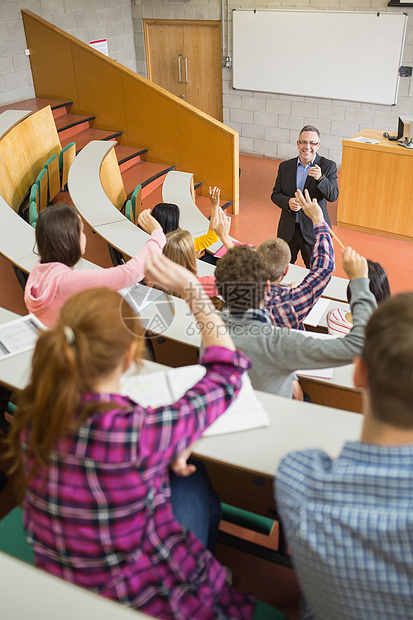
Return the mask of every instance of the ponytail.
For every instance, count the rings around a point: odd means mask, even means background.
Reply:
[[[106,289],[93,289],[79,293],[67,301],[62,309],[59,321],[53,329],[43,332],[38,339],[33,358],[30,383],[22,392],[18,400],[18,408],[9,437],[10,449],[8,453],[14,461],[11,471],[17,470],[22,464],[20,441],[24,442],[25,456],[29,464],[28,478],[21,483],[20,494],[21,498],[28,482],[35,474],[39,467],[48,467],[51,452],[57,447],[58,442],[71,434],[76,427],[97,410],[103,410],[104,406],[99,401],[87,407],[83,404],[84,393],[93,391],[97,382],[114,371],[121,362],[132,343],[137,342],[136,362],[139,361],[144,342],[139,321],[133,311],[117,292]]]

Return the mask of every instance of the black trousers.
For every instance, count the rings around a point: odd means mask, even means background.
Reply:
[[[292,238],[288,245],[289,245],[291,252],[291,263],[295,263],[299,251],[301,251],[302,258],[307,268],[310,268],[311,259],[313,250],[313,244],[309,244],[304,238],[302,234],[300,225],[296,222],[294,233]]]

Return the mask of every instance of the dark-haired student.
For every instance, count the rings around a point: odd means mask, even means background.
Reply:
[[[73,270],[75,266],[83,255],[86,248],[86,237],[83,231],[83,222],[75,209],[66,204],[51,205],[40,213],[35,231],[37,248],[40,258],[31,272],[26,285],[24,298],[27,309],[38,317],[46,326],[51,327],[56,321],[60,310],[65,301],[75,293],[98,286],[103,286],[117,290],[143,280],[144,272],[144,263],[150,251],[160,254],[167,240],[159,224],[150,214],[148,209],[139,215],[139,224],[151,236],[142,250],[125,264],[101,270]]]
[[[226,248],[232,247],[233,243],[229,238],[223,240],[217,233],[215,229],[219,221],[217,218],[221,210],[219,205],[220,199],[220,188],[216,187],[209,187],[209,196],[211,204],[211,212],[209,228],[206,234],[197,237],[193,239],[194,247],[197,259],[202,257],[206,249],[221,239]],[[160,224],[165,235],[179,229],[180,227],[180,209],[176,204],[170,203],[159,203],[152,209],[151,214]]]
[[[370,287],[370,289],[379,305],[391,295],[389,280],[385,271],[380,263],[367,259]],[[347,333],[351,329],[352,323],[352,316],[350,311],[346,313],[339,308],[335,308],[328,313],[327,318],[328,334],[341,336]],[[347,298],[350,304],[351,296],[351,292],[349,287],[347,287]]]
[[[345,365],[352,362],[353,358],[360,353],[364,342],[364,328],[370,315],[377,304],[369,288],[367,264],[366,260],[349,247],[343,253],[343,266],[350,280],[352,295],[351,307],[354,321],[352,330],[344,338],[320,340],[285,327],[273,326],[268,309],[264,308],[265,293],[267,286],[267,272],[258,253],[248,246],[238,246],[231,249],[219,260],[215,273],[217,290],[225,301],[226,310],[222,314],[237,347],[246,353],[253,363],[249,372],[253,388],[291,398],[294,373],[299,370]]]
[[[224,412],[239,392],[243,373],[249,366],[249,360],[236,349],[196,276],[161,255],[149,254],[144,273],[150,280],[185,297],[201,331],[203,350],[201,361],[206,367],[206,375],[176,403],[158,408],[145,408],[119,393],[121,376],[134,360],[139,363],[143,342],[140,325],[133,311],[115,291],[97,288],[79,293],[67,301],[55,326],[40,335],[34,354],[31,381],[21,395],[18,412],[10,436],[10,453],[16,466],[21,465],[23,476],[20,490],[24,497],[26,533],[33,546],[37,565],[59,576],[159,618],[171,620],[249,620],[257,611],[257,618],[279,619],[284,616],[271,607],[263,617],[255,599],[230,587],[227,582],[227,572],[194,534],[182,527],[172,513],[168,468],[174,462],[183,476],[191,476],[193,469],[186,461],[191,446],[208,426]]]
[[[296,329],[303,329],[303,322],[314,305],[320,297],[331,278],[334,268],[334,253],[332,241],[322,210],[315,198],[311,200],[308,190],[304,190],[304,196],[298,189],[295,196],[305,215],[312,220],[315,239],[315,244],[311,260],[310,271],[300,284],[295,286],[281,286],[281,282],[287,274],[291,257],[291,252],[289,246],[284,240],[279,238],[266,240],[256,249],[267,269],[270,286],[265,295],[265,306],[269,311],[274,325],[284,326]]]
[[[276,500],[304,598],[303,619],[371,620],[380,618],[404,620],[413,618],[412,594],[413,590],[413,303],[413,293],[406,293],[388,299],[375,311],[367,325],[365,343],[361,356],[356,362],[354,381],[356,386],[363,389],[363,426],[360,441],[346,442],[337,460],[318,449],[300,451],[287,455],[280,464],[275,480]]]

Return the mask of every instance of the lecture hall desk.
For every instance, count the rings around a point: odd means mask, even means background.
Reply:
[[[368,144],[343,139],[343,152],[340,181],[340,194],[338,202],[337,223],[339,227],[410,241],[413,239],[413,210],[411,206],[413,193],[413,150],[399,145],[397,141],[389,141],[380,130],[365,129],[356,136],[378,140],[379,144]]]
[[[319,405],[299,402],[262,392],[256,391],[257,396],[270,417],[270,426],[253,430],[203,438],[194,446],[194,452],[206,462],[215,488],[224,502],[270,517],[274,512],[273,479],[274,473],[282,457],[291,450],[315,447],[323,448],[334,457],[339,454],[344,441],[359,438],[362,422],[361,415]],[[0,383],[12,389],[21,390],[26,384],[29,376],[32,351],[0,361]],[[148,373],[166,369],[169,367],[145,360],[142,372]],[[12,320],[17,315],[0,308],[0,323]]]

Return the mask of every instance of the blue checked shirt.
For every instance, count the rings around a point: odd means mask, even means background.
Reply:
[[[387,447],[357,442],[347,442],[336,461],[320,450],[307,450],[287,455],[280,464],[275,483],[276,500],[306,604],[302,617],[329,620],[403,620],[413,618],[413,445]]]
[[[307,177],[309,168],[314,165],[314,160],[306,165],[302,164],[298,157],[297,163],[296,182],[297,189],[303,192]],[[297,211],[296,216],[296,222],[299,222],[299,215]]]
[[[334,253],[332,241],[325,222],[313,226],[316,240],[311,261],[310,272],[298,287],[290,289],[279,285],[272,285],[270,291],[266,294],[265,307],[269,310],[273,324],[280,326],[285,326],[295,329],[303,329],[303,321],[322,294],[330,280],[335,267],[334,262]]]

